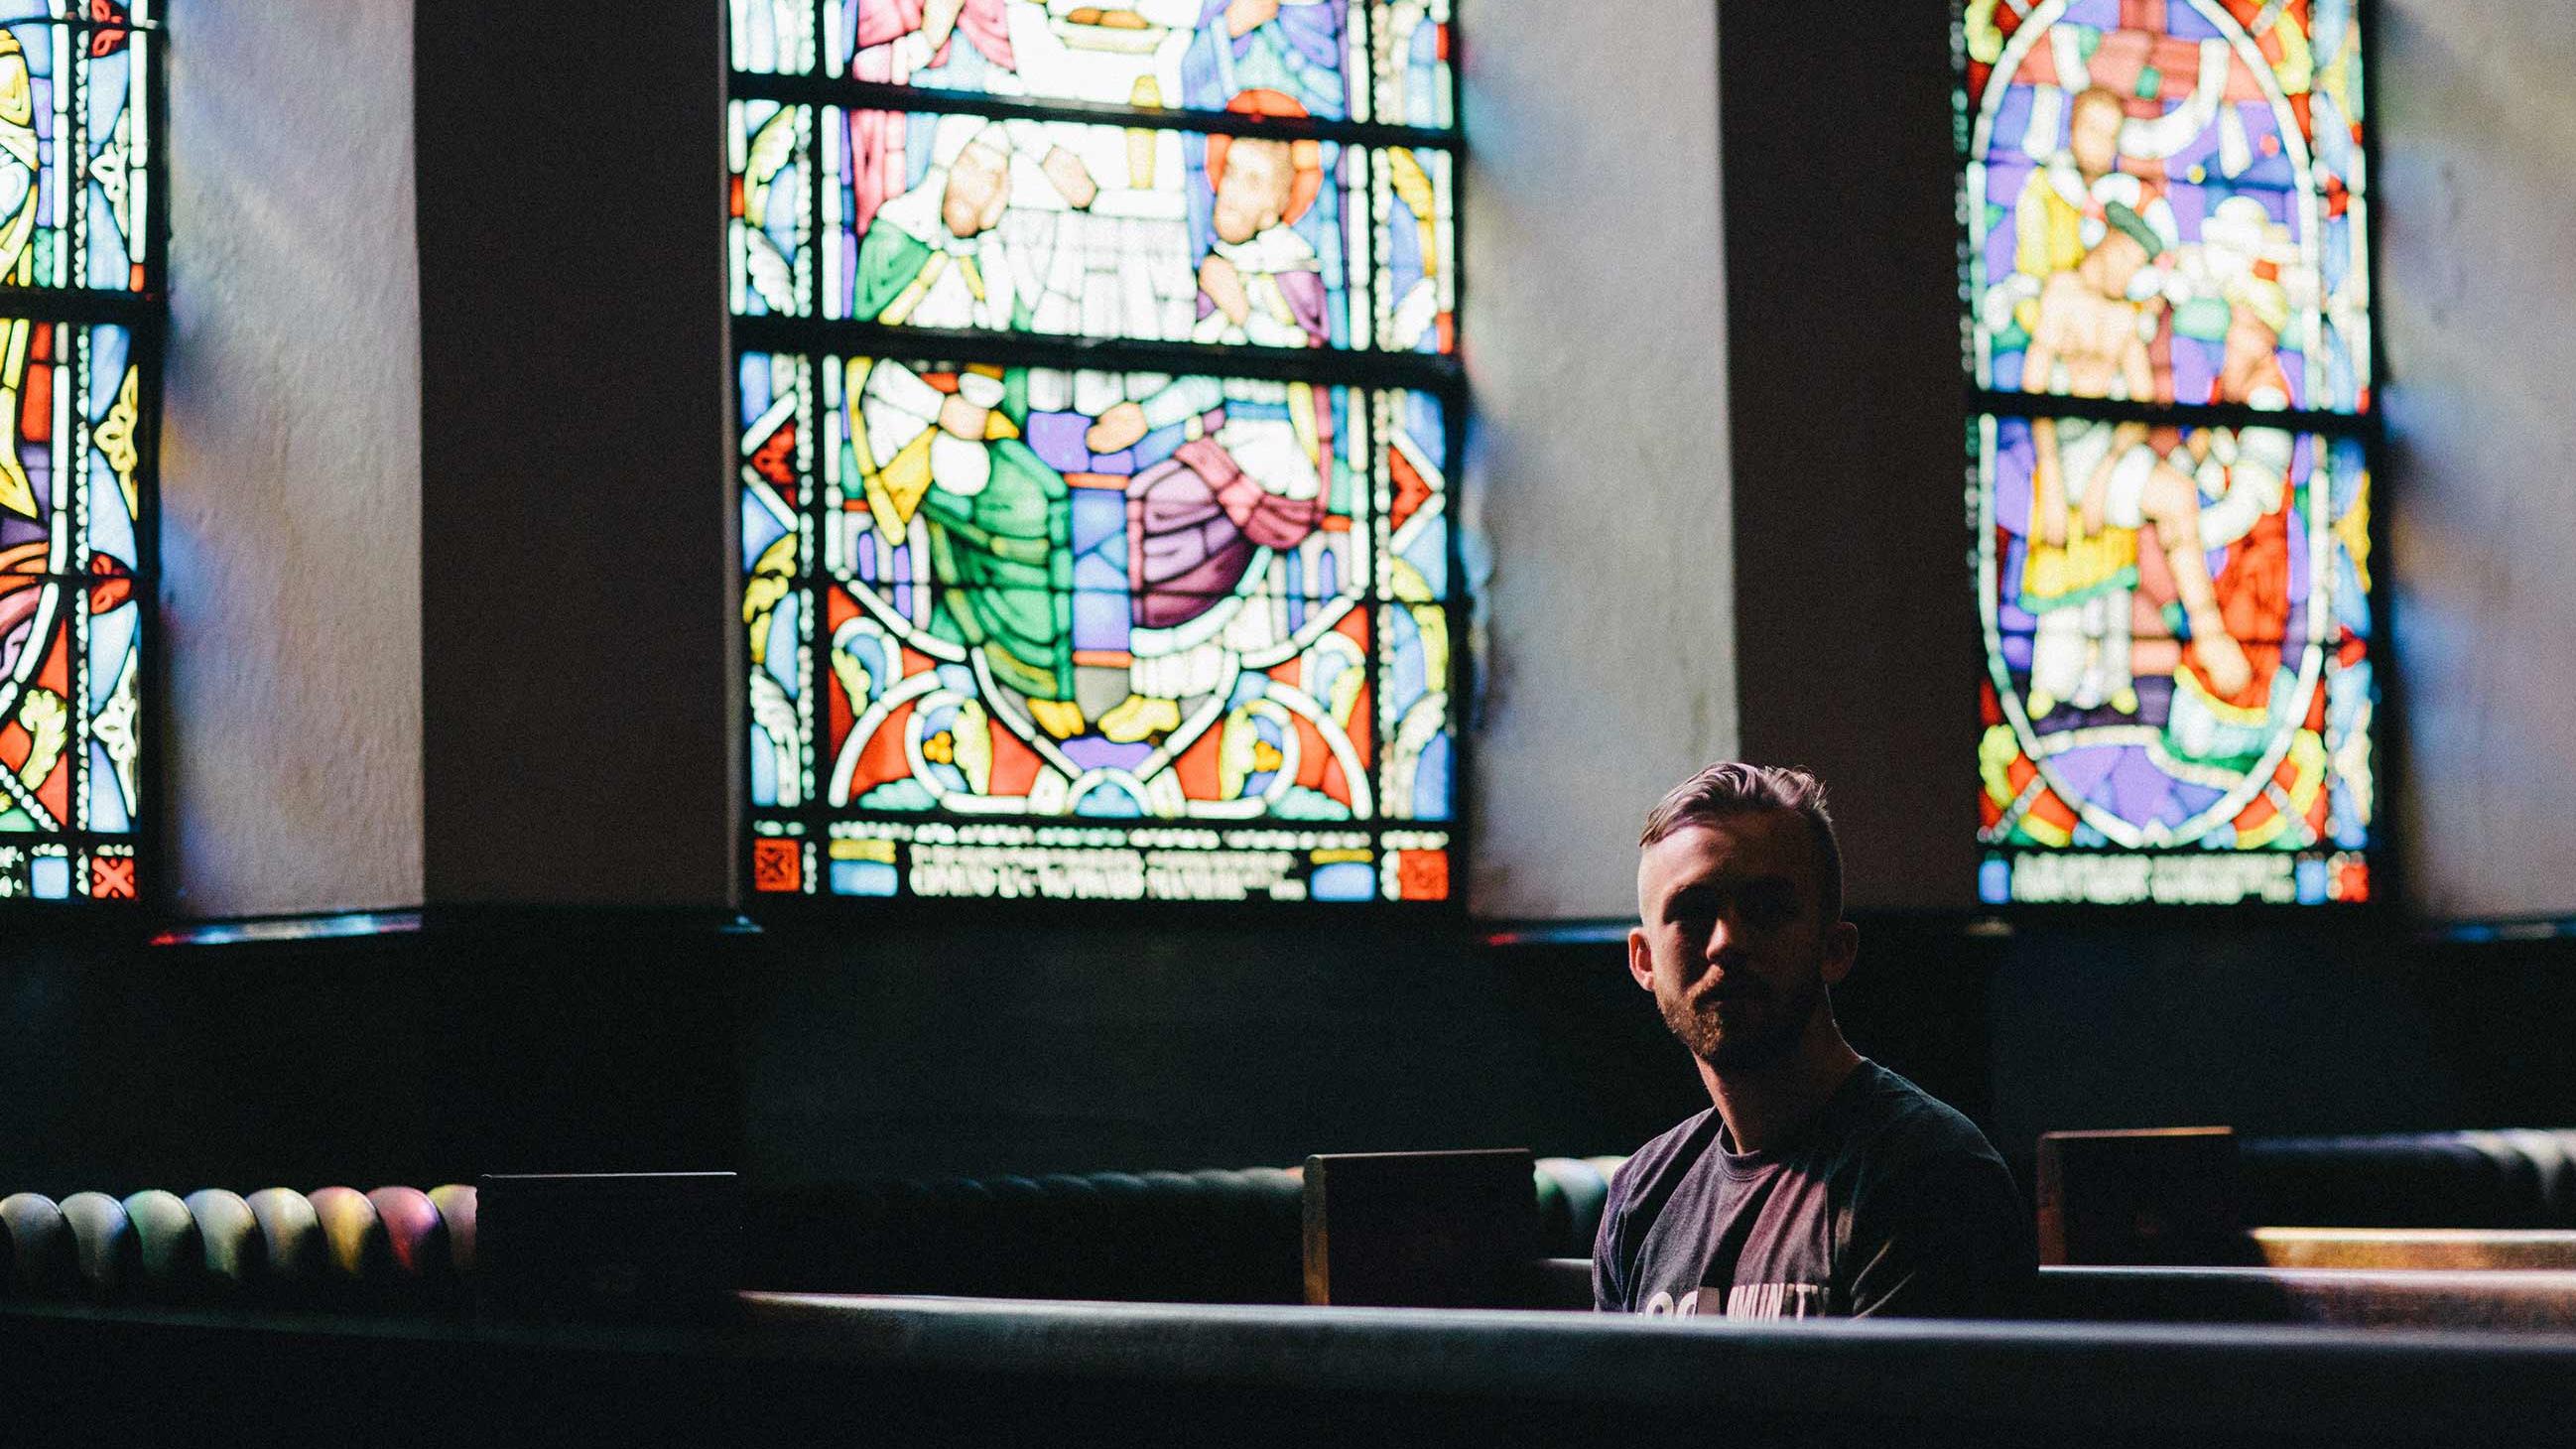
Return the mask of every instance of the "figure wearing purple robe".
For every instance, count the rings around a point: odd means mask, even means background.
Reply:
[[[1130,699],[1099,717],[1102,735],[1121,742],[1143,739],[1179,728],[1182,700],[1214,692],[1227,678],[1228,660],[1277,644],[1285,635],[1283,590],[1309,579],[1350,577],[1350,561],[1337,547],[1351,535],[1325,530],[1329,506],[1323,465],[1332,457],[1333,433],[1324,391],[1306,383],[1190,377],[1177,379],[1146,399],[1111,408],[1092,429],[1092,444],[1137,440],[1150,431],[1180,427],[1187,436],[1168,457],[1137,474],[1128,487],[1128,580],[1131,592]]]
[[[1181,444],[1171,458],[1140,475],[1129,487],[1129,576],[1135,624],[1150,629],[1174,629],[1208,612],[1213,604],[1236,593],[1258,548],[1288,550],[1305,540],[1321,524],[1326,508],[1321,497],[1292,498],[1269,492],[1248,476],[1212,437]]]

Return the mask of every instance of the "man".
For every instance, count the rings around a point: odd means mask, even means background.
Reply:
[[[2001,1159],[1965,1117],[1850,1048],[1835,1022],[1829,992],[1853,967],[1858,929],[1843,918],[1840,855],[1819,782],[1800,771],[1722,762],[1678,786],[1648,815],[1639,870],[1641,924],[1629,934],[1629,969],[1693,1057],[1714,1105],[1646,1145],[1614,1176],[1594,1251],[1596,1308],[1750,1318],[1862,1315],[1945,1316],[2010,1312],[2034,1269],[2029,1215]]]

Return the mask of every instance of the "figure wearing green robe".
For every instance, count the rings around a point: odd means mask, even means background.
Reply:
[[[1039,722],[1060,738],[1081,728],[1072,690],[1071,622],[1072,559],[1069,492],[1064,480],[1021,440],[1029,412],[1024,370],[960,372],[955,392],[933,385],[903,364],[880,360],[864,385],[872,408],[864,426],[877,462],[869,494],[892,538],[915,510],[926,519],[931,572],[940,585],[933,633],[981,652],[996,679],[1041,705]],[[858,256],[850,315],[864,320],[958,329],[1027,330],[1034,302],[1003,240],[989,229],[958,238],[941,222],[937,178],[879,210]],[[959,398],[985,411],[981,438],[961,438],[941,425],[943,409]]]

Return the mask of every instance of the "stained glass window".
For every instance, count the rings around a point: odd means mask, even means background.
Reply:
[[[1464,628],[1447,494],[1460,421],[1449,10],[1425,0],[734,0],[729,148],[752,824],[745,863],[755,892],[811,897],[1009,897],[1109,900],[1443,901],[1452,897],[1458,740],[1452,705]]]
[[[0,898],[136,900],[148,804],[143,740],[150,689],[153,457],[161,303],[158,29],[148,0],[0,0]]]
[[[1960,10],[1963,320],[1973,404],[1967,445],[1986,674],[1981,684],[1982,898],[1989,902],[2320,904],[2369,900],[2376,844],[2371,480],[2375,455],[2363,54],[2353,0],[1967,0]]]

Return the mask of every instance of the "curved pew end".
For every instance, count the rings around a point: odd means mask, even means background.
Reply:
[[[376,1188],[366,1195],[381,1226],[393,1279],[411,1293],[433,1293],[447,1286],[453,1279],[451,1250],[444,1218],[429,1195],[413,1187],[395,1185]]]
[[[268,1278],[267,1240],[260,1218],[242,1197],[225,1189],[201,1189],[183,1200],[195,1223],[203,1255],[204,1281],[210,1293],[223,1297],[243,1296],[260,1290]]]
[[[11,1244],[9,1287],[14,1295],[41,1300],[66,1297],[76,1276],[71,1235],[58,1205],[40,1193],[20,1192],[0,1200],[0,1233],[5,1233]]]
[[[346,1186],[326,1186],[307,1195],[319,1225],[325,1251],[326,1279],[337,1297],[363,1299],[375,1296],[392,1281],[393,1263],[386,1228],[373,1202],[366,1195]]]
[[[134,1275],[138,1244],[132,1222],[118,1199],[101,1192],[85,1191],[70,1195],[60,1203],[60,1212],[71,1237],[80,1293],[95,1302],[111,1302],[123,1297]]]
[[[173,1303],[189,1301],[201,1296],[205,1271],[203,1240],[195,1218],[183,1199],[162,1189],[146,1189],[124,1198],[122,1206],[136,1238],[136,1287],[140,1296],[152,1302]]]
[[[432,1188],[427,1195],[446,1227],[448,1249],[453,1270],[459,1278],[470,1278],[476,1269],[477,1188],[473,1185],[451,1183]]]
[[[267,1269],[263,1286],[270,1295],[289,1300],[311,1297],[321,1283],[327,1256],[320,1224],[312,1203],[302,1194],[286,1188],[267,1188],[254,1192],[245,1200],[259,1226]]]

